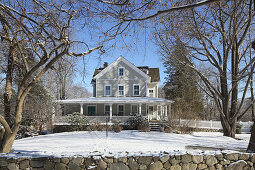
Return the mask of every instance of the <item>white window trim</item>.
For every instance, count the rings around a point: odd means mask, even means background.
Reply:
[[[118,104],[117,107],[117,113],[119,116],[119,106],[122,105],[123,107],[123,117],[125,114],[125,105],[123,104]]]
[[[108,84],[104,85],[104,96],[112,96],[112,85],[111,84]],[[106,95],[106,86],[110,86],[110,95]]]
[[[88,114],[88,107],[90,106],[94,106],[95,108],[95,115],[97,112],[97,105],[87,105],[87,116]]]
[[[137,106],[136,114],[137,113],[139,112],[139,110],[138,106],[139,108],[138,104],[131,104],[131,113],[133,113],[132,107],[133,108],[132,106]]]
[[[123,67],[118,67],[118,76],[121,77],[123,77],[125,73],[125,68]],[[122,69],[123,69],[123,75],[121,76],[119,73],[121,72],[119,70]]]
[[[125,85],[123,84],[118,84],[118,91],[117,89],[118,93],[118,96],[125,96]],[[123,95],[120,95],[119,92],[119,86],[123,86]]]
[[[133,96],[140,96],[140,84],[133,84]],[[134,88],[135,86],[139,86],[139,94],[137,95],[135,95],[135,91]]]
[[[150,97],[150,92],[149,91],[152,90],[153,90],[153,97],[155,97],[155,88],[148,88],[148,93],[148,97]]]

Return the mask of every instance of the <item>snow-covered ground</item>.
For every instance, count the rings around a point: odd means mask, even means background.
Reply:
[[[93,131],[91,132],[83,131],[85,132],[73,132],[59,133],[42,136],[33,137],[16,140],[13,147],[15,153],[19,153],[11,155],[20,156],[42,156],[46,155],[59,156],[71,156],[78,155],[85,156],[93,154],[94,155],[100,154],[105,155],[111,155],[115,156],[141,154],[145,155],[150,154],[155,155],[163,152],[174,153],[179,152],[177,153],[189,152],[194,153],[209,152],[202,149],[210,147],[212,148],[218,148],[235,151],[245,150],[248,144],[250,135],[248,134],[237,135],[236,137],[242,140],[237,140],[228,137],[224,137],[222,133],[198,132],[194,133],[191,135],[178,134],[155,132],[122,131],[121,133],[109,132],[108,138],[106,138],[106,132]],[[201,150],[193,150],[194,146],[195,146]],[[216,150],[212,149],[211,152]]]

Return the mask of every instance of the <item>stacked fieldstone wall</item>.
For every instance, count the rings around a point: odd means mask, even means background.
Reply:
[[[222,154],[210,155],[192,155],[188,154],[180,155],[174,155],[164,154],[160,156],[130,156],[117,158],[113,157],[92,156],[90,157],[70,157],[55,158],[51,157],[31,158],[20,158],[14,159],[12,158],[0,157],[0,169],[3,170],[66,170],[71,170],[92,169],[97,170],[101,169],[118,170],[135,170],[139,169],[144,170],[146,169],[153,170],[169,169],[174,170],[186,170],[207,169],[211,170],[218,169],[240,170],[244,169],[245,170],[254,169],[255,161],[255,155],[250,154],[246,153],[220,153]]]

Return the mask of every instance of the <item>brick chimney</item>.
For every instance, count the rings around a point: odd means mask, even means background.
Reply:
[[[108,62],[104,62],[103,66],[104,66],[105,69],[108,65]]]

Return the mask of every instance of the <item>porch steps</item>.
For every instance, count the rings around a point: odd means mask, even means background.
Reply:
[[[162,123],[160,122],[149,122],[150,131],[160,131],[161,126],[162,128]]]

